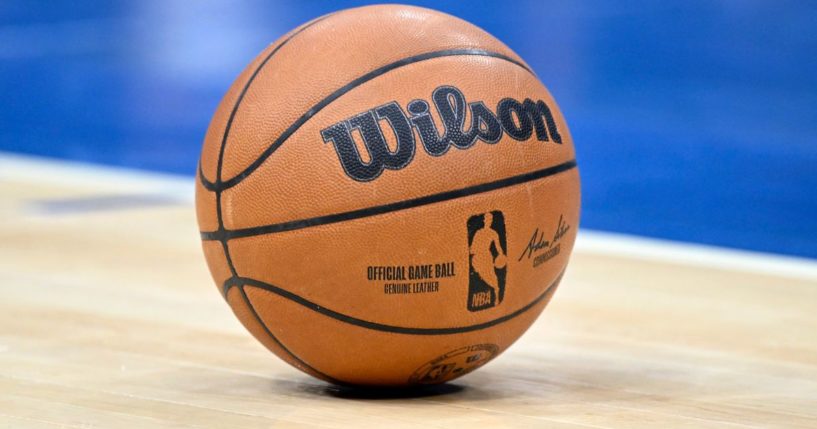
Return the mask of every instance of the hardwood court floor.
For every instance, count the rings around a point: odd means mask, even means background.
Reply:
[[[414,397],[397,393],[372,394],[335,388],[295,371],[269,353],[239,325],[212,283],[201,255],[194,216],[186,185],[180,191],[162,180],[85,177],[79,171],[40,170],[0,163],[0,366],[0,428],[298,427],[311,428],[369,427],[374,428],[434,427],[439,428],[513,427],[596,428],[817,427],[817,271],[808,262],[776,264],[754,256],[725,258],[723,265],[692,248],[678,261],[625,240],[599,245],[586,233],[551,305],[528,333],[508,352],[479,371],[445,387]]]

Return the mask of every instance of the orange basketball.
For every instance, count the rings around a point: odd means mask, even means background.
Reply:
[[[526,63],[502,43],[475,26],[445,14],[416,7],[385,5],[339,11],[302,25],[268,47],[238,77],[221,102],[207,131],[199,165],[196,204],[204,251],[212,276],[237,317],[260,342],[294,367],[332,383],[358,385],[405,385],[441,383],[473,371],[506,350],[536,319],[558,287],[574,243],[580,208],[579,179],[570,132],[554,99]]]

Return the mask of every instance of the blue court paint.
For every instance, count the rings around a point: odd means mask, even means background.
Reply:
[[[545,2],[444,1],[415,3],[452,13],[485,28],[523,56],[553,93],[569,121],[577,149],[584,190],[582,223],[585,227],[817,258],[817,2],[715,2],[711,1]],[[287,30],[320,14],[366,2],[196,2],[178,1],[72,2],[36,2],[5,0],[0,7],[0,150],[10,151],[192,175],[208,120],[225,89],[251,58]]]

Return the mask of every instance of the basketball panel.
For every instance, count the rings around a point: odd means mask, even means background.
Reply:
[[[227,228],[238,229],[308,218],[406,200],[422,196],[480,184],[542,169],[572,160],[575,154],[568,128],[558,107],[546,88],[528,71],[513,63],[500,59],[475,56],[438,58],[397,69],[351,90],[309,120],[251,175],[238,185],[224,192],[224,221]],[[429,113],[440,136],[446,132],[439,109],[435,106],[433,95],[438,88],[450,89],[451,97],[455,97],[454,88],[461,94],[462,102],[475,105],[465,108],[462,130],[472,130],[473,110],[496,116],[500,101],[508,99],[542,101],[548,106],[562,143],[557,143],[547,128],[541,137],[531,128],[529,136],[520,141],[501,129],[496,141],[487,142],[475,137],[469,147],[460,148],[450,144],[444,154],[431,155],[426,148],[416,126],[402,125],[411,132],[402,145],[411,145],[412,155],[401,168],[383,168],[378,176],[366,180],[350,177],[349,168],[340,158],[339,143],[327,142],[321,133],[334,125],[382,106],[390,108],[388,115],[392,116],[398,109],[409,116],[408,105],[415,100],[425,100],[429,105]],[[388,117],[378,120],[379,130],[395,151],[396,128]],[[371,162],[370,150],[357,148],[364,162]],[[357,130],[350,133],[360,147],[363,143],[361,132]]]
[[[219,103],[208,126],[203,143],[199,166],[201,172],[205,179],[212,183],[218,179],[217,175],[218,160],[225,134],[227,130],[230,119],[234,115],[233,111],[246,89],[250,86],[250,82],[256,78],[256,74],[279,46],[293,35],[312,23],[307,23],[291,31],[267,47],[246,66],[232,84]]]
[[[248,167],[300,117],[328,96],[354,80],[384,66],[412,56],[438,51],[456,49],[481,49],[509,56],[520,62],[520,58],[503,44],[476,26],[448,15],[427,9],[407,6],[395,7],[386,5],[341,11],[321,20],[290,39],[259,72],[257,77],[246,93],[233,123],[227,143],[222,175],[225,180],[234,177]],[[234,86],[230,91],[236,91],[241,86]]]
[[[451,327],[483,323],[506,315],[533,302],[561,272],[568,260],[574,242],[579,210],[578,172],[574,169],[553,176],[492,191],[408,209],[341,222],[285,232],[230,240],[230,249],[238,275],[261,281],[327,309],[362,320],[392,325],[425,328]],[[484,225],[486,214],[492,218],[491,225]]]
[[[311,366],[345,383],[361,385],[402,386],[409,384],[435,384],[453,379],[487,363],[505,350],[523,334],[546,306],[557,286],[555,285],[545,298],[520,316],[504,323],[478,331],[448,335],[407,335],[379,331],[348,324],[314,312],[281,297],[253,287],[246,287],[247,294],[259,312],[259,316],[275,335],[289,350]],[[459,351],[465,348],[474,348],[459,360],[456,355],[447,359],[446,354]],[[446,370],[445,374],[428,374],[436,363],[441,371]],[[466,362],[469,356],[476,356],[477,362]],[[280,350],[272,349],[281,357]]]
[[[221,291],[225,282],[232,277],[232,274],[221,242],[217,241],[206,240],[202,242],[203,251],[210,272],[216,285],[219,289]]]
[[[205,188],[198,176],[195,181],[195,187],[196,215],[200,231],[214,231],[218,229],[217,202],[216,193]]]
[[[227,293],[226,298],[227,302],[242,325],[263,345],[280,358],[292,366],[312,376],[331,382],[337,382],[332,377],[328,377],[325,373],[315,369],[295,355],[276,337],[272,333],[268,327],[258,314],[254,305],[247,295],[247,292],[238,287],[232,287]]]

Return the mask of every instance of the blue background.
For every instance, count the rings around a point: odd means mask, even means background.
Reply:
[[[686,1],[568,2],[519,1],[410,2],[444,11],[473,22],[498,37],[527,60],[555,96],[567,118],[576,143],[583,182],[583,227],[817,258],[817,1]],[[171,1],[71,2],[4,0],[0,5],[0,150],[193,175],[201,142],[210,117],[224,91],[241,70],[265,46],[296,25],[327,12],[368,2]]]

